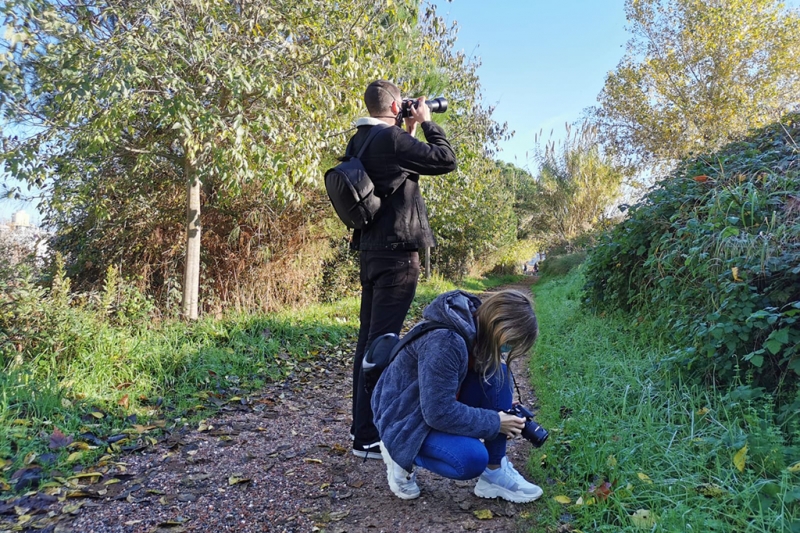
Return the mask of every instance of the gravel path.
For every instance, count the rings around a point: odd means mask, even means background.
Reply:
[[[104,474],[80,479],[80,490],[93,498],[72,498],[51,505],[62,520],[37,531],[142,533],[191,531],[372,533],[385,532],[418,532],[423,533],[467,531],[504,532],[522,531],[519,525],[536,512],[538,504],[517,504],[477,498],[472,492],[475,481],[464,482],[445,479],[420,468],[417,479],[423,493],[417,500],[401,501],[389,491],[383,461],[359,459],[350,453],[350,428],[351,350],[343,350],[344,355],[321,354],[316,367],[296,378],[269,386],[257,396],[226,404],[216,416],[195,427],[185,427],[139,453],[127,455],[99,470]],[[509,457],[522,472],[532,448],[527,442],[518,439],[509,444]],[[534,404],[524,366],[522,361],[514,371],[524,404]],[[491,519],[477,518],[485,510],[491,511]]]

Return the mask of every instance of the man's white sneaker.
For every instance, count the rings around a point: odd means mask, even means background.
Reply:
[[[387,477],[390,489],[397,497],[407,500],[417,498],[420,494],[420,490],[416,482],[416,473],[406,471],[392,459],[381,440],[380,448],[383,459],[387,467]]]
[[[543,493],[542,489],[524,479],[507,459],[503,457],[500,468],[495,470],[486,469],[481,475],[474,489],[474,495],[485,498],[494,498],[499,497],[517,503],[524,503],[531,502],[541,497]]]

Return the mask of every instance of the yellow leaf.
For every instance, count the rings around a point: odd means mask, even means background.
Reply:
[[[800,472],[800,462],[797,462],[789,467],[788,466],[788,471],[791,473],[795,473]]]
[[[704,407],[700,409],[695,413],[699,416],[702,416],[708,413],[711,410],[707,407]]]
[[[94,418],[99,419],[105,418],[103,417],[105,416],[103,413],[95,411],[93,411],[90,413]]]
[[[92,477],[102,477],[103,475],[102,473],[96,472],[90,472],[86,473],[82,473],[76,474],[67,478],[69,480],[76,479],[80,479]]]
[[[649,476],[641,472],[637,474],[637,475],[640,480],[648,484],[654,484]]]
[[[228,482],[229,486],[230,486],[243,483],[249,483],[251,480],[248,478],[242,478],[234,476],[230,476]]]
[[[113,478],[104,482],[104,485],[110,485],[114,484],[122,482],[121,481],[121,480],[117,478]]]
[[[71,463],[80,460],[84,452],[78,451],[70,454],[67,458],[67,463]]]
[[[493,518],[493,514],[492,511],[487,509],[482,509],[484,510],[477,510],[473,511],[474,516],[479,519],[482,520],[488,520]]]
[[[641,509],[634,512],[631,516],[631,521],[634,526],[640,529],[652,529],[656,524],[657,520],[657,516],[649,511],[650,510]]]
[[[713,497],[717,497],[721,496],[727,492],[724,489],[717,485],[712,483],[707,484],[702,484],[697,487],[698,492],[706,496]]]
[[[568,497],[563,495],[559,495],[554,497],[554,500],[559,503],[564,504],[570,504],[572,500]]]
[[[733,459],[734,464],[739,471],[743,473],[746,463],[746,456],[748,449],[747,445],[746,445],[736,453]]]
[[[732,274],[732,278],[733,276],[734,281],[742,281],[740,277],[738,275],[739,270],[738,267],[733,267],[731,268]]]
[[[608,466],[612,468],[618,465],[617,460],[614,455],[610,455],[607,459],[607,466]]]
[[[322,460],[315,458],[303,458],[304,462],[309,463],[315,463],[322,464],[323,462]]]

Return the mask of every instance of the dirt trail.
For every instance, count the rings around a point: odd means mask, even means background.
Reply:
[[[71,523],[62,522],[57,531],[94,532],[173,532],[192,531],[373,533],[382,532],[456,532],[461,531],[516,532],[521,518],[537,512],[538,503],[518,504],[477,498],[472,492],[474,481],[462,482],[446,479],[420,469],[417,478],[423,494],[416,500],[402,501],[389,492],[383,461],[358,459],[350,453],[350,424],[351,350],[344,350],[339,354],[321,354],[316,366],[285,382],[269,385],[261,394],[246,401],[230,403],[201,427],[188,427],[140,453],[121,457],[120,462],[87,490],[105,487],[101,498],[67,501],[82,504]],[[526,370],[527,362],[522,360],[514,371],[524,404],[534,403]],[[531,446],[518,439],[509,444],[509,458],[523,471]],[[491,510],[492,519],[478,519],[475,511]],[[528,290],[533,279],[514,287]],[[111,479],[120,481],[105,485]]]

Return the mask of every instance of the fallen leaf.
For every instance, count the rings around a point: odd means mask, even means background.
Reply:
[[[649,511],[649,510],[641,509],[636,511],[630,516],[632,524],[637,528],[642,529],[652,529],[656,525],[657,521],[657,516]]]
[[[734,464],[739,471],[743,473],[746,463],[746,457],[748,449],[748,445],[746,445],[738,451],[735,455],[733,459]]]
[[[800,462],[796,462],[796,463],[790,466],[787,470],[791,473],[795,473],[800,472]]]
[[[126,394],[117,402],[122,408],[127,410],[129,406],[129,396],[130,395]]]
[[[742,281],[738,274],[739,270],[738,267],[732,267],[731,269],[733,280],[737,282]]]
[[[97,419],[101,419],[105,417],[104,413],[97,411],[93,411],[89,414],[93,417]]]
[[[80,451],[70,453],[66,461],[67,463],[71,463],[80,460],[84,452]]]
[[[492,519],[494,515],[493,514],[491,510],[487,509],[483,509],[481,510],[477,510],[473,511],[474,516],[480,520],[488,520]]]
[[[236,485],[236,484],[249,483],[252,479],[233,476],[229,477],[228,482],[229,486]]]
[[[313,463],[322,464],[323,462],[322,460],[314,458],[303,458],[304,462],[309,463]]]
[[[49,439],[49,448],[53,450],[59,449],[67,446],[72,443],[74,437],[65,435],[57,428],[55,428]]]
[[[78,514],[78,512],[84,504],[86,502],[82,502],[72,505],[73,504],[65,505],[61,510],[62,514],[74,514],[72,515]]]
[[[697,486],[697,491],[705,496],[714,497],[718,497],[726,494],[726,491],[721,487],[715,484],[710,483],[708,484],[701,484]]]
[[[640,480],[648,484],[654,484],[649,476],[641,472],[637,474],[637,475]]]
[[[572,501],[570,498],[564,495],[558,495],[560,496],[555,496],[553,499],[557,502],[566,505],[571,503]]]
[[[704,407],[700,409],[695,413],[699,416],[702,416],[710,412],[710,409],[707,407]]]
[[[609,455],[606,462],[608,466],[612,468],[617,466],[618,463],[616,457],[613,455]]]
[[[607,481],[597,486],[592,488],[591,491],[599,500],[606,500],[612,492],[612,485]]]
[[[350,510],[342,510],[344,511],[331,512],[329,515],[330,520],[333,521],[340,521],[347,517],[350,513]]]
[[[699,175],[697,176],[693,177],[694,181],[701,183],[707,182],[709,179],[710,178],[706,175]]]

